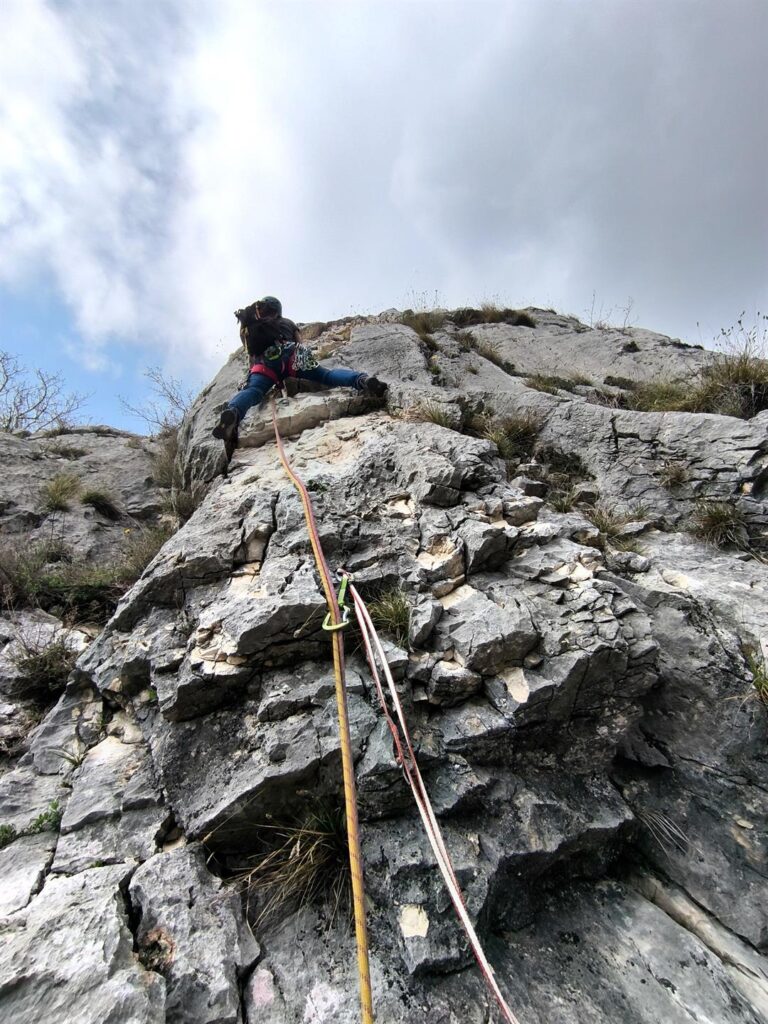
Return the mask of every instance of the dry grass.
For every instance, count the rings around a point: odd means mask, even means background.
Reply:
[[[73,474],[67,473],[61,473],[55,475],[52,479],[44,484],[40,493],[40,506],[42,511],[47,512],[65,511],[69,509],[71,500],[79,491],[81,487],[80,478]]]
[[[465,327],[485,323],[504,323],[514,326],[523,326],[532,328],[536,326],[535,320],[527,312],[502,306],[491,302],[483,302],[479,309],[471,307],[465,307],[457,309],[448,314],[450,320],[458,327]]]
[[[14,666],[24,679],[25,692],[35,698],[48,699],[59,694],[64,690],[69,675],[77,658],[77,654],[67,642],[66,632],[44,643],[32,639],[19,637],[21,651],[13,660]]]
[[[446,317],[445,313],[438,310],[416,312],[410,309],[403,312],[400,322],[414,330],[422,341],[430,347],[434,344],[431,340],[431,335],[443,327]]]
[[[148,527],[130,531],[127,535],[127,542],[124,547],[120,567],[120,577],[126,588],[138,579],[166,542],[173,534],[173,530],[169,525],[165,524],[154,527]]]
[[[541,419],[533,413],[528,412],[504,417],[485,416],[479,423],[479,435],[495,443],[502,458],[508,460],[529,458],[532,453],[541,428]]]
[[[579,374],[574,374],[567,377],[539,374],[535,374],[525,379],[526,386],[538,391],[553,394],[561,391],[573,392],[577,386],[591,386],[593,382],[586,376]]]
[[[441,403],[428,401],[420,404],[412,409],[409,414],[409,419],[419,422],[431,422],[443,427],[451,429],[456,429],[456,420],[447,407]]]
[[[680,380],[662,379],[638,385],[628,400],[628,407],[644,411],[682,411],[717,414],[749,419],[768,407],[768,359],[766,355],[768,340],[766,325],[768,317],[758,314],[757,323],[750,327],[744,325],[742,317],[734,327],[722,330],[721,335],[727,350],[714,353],[711,363],[702,370],[693,386]]]
[[[603,550],[608,546],[618,551],[639,551],[637,541],[634,537],[622,537],[622,528],[628,524],[645,518],[646,510],[642,508],[627,510],[621,510],[601,502],[593,507],[584,509],[583,514],[598,530],[600,535],[597,547]]]
[[[687,464],[678,460],[666,460],[659,474],[659,480],[663,487],[668,490],[672,490],[680,486],[688,480],[689,474]]]
[[[748,537],[744,516],[740,509],[730,502],[722,500],[712,500],[702,499],[695,504],[692,515],[689,530],[695,536],[717,547],[732,546],[743,549],[748,547]]]
[[[110,617],[123,593],[135,582],[173,532],[169,526],[126,530],[126,540],[120,557],[113,562],[96,565],[73,559],[71,551],[63,544],[52,542],[21,551],[11,548],[0,549],[0,596],[4,605],[11,608],[38,607],[58,615],[70,623],[86,621],[104,622]]]
[[[334,808],[313,812],[300,822],[286,825],[264,825],[258,831],[263,850],[253,856],[245,870],[236,875],[234,881],[244,896],[248,917],[256,927],[282,914],[309,904],[326,903],[332,921],[341,910],[351,906],[349,860],[345,819],[342,810]]]
[[[82,504],[90,506],[101,515],[113,521],[120,519],[122,514],[113,497],[106,491],[95,489],[90,489],[81,494],[80,499]]]

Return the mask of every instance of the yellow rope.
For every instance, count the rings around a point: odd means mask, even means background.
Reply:
[[[333,651],[335,682],[342,761],[349,855],[356,936],[362,1024],[374,1024],[373,1016],[364,892],[355,781],[344,676],[344,655],[342,629],[333,629],[331,633]],[[272,411],[275,434],[280,460],[287,474],[299,493],[303,506],[311,544],[333,625],[338,626],[342,620],[330,574],[321,546],[309,494],[303,482],[289,464],[278,429],[275,401],[272,396]]]

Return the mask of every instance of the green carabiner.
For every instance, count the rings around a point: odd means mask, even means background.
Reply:
[[[327,612],[321,628],[326,631],[336,631],[341,629],[348,625],[349,619],[349,609],[345,603],[346,592],[348,583],[348,577],[344,574],[337,598],[338,609],[341,615],[341,621],[337,623],[330,623],[331,612]]]

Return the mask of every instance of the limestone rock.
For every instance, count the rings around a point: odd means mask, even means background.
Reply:
[[[93,1024],[114,1018],[116,1011],[126,1024],[162,1024],[165,1020],[165,983],[159,975],[144,970],[136,961],[121,887],[127,883],[130,871],[124,864],[87,870],[71,877],[52,877],[28,906],[4,919],[1,925],[3,941],[0,945],[0,1011],[4,1018],[24,1024],[58,1024],[64,1019]]]
[[[165,977],[167,1018],[206,1024],[238,1024],[242,1021],[238,982],[259,954],[259,950],[244,920],[237,894],[224,891],[222,883],[207,871],[203,848],[194,846],[155,856],[138,868],[131,880],[129,891],[131,901],[140,918],[137,936],[139,959]]]

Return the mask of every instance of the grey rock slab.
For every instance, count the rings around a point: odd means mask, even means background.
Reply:
[[[427,690],[430,703],[447,707],[453,706],[462,702],[478,692],[482,685],[482,677],[477,673],[473,672],[453,661],[438,661],[432,671]]]
[[[140,529],[143,522],[155,523],[162,512],[162,493],[152,478],[154,442],[107,428],[86,428],[50,438],[12,438],[7,435],[0,441],[4,471],[4,495],[0,505],[0,536],[7,538],[6,543],[23,542],[27,549],[47,545],[51,540],[64,542],[76,560],[114,560],[120,557],[125,547],[125,529]],[[45,509],[45,488],[58,474],[78,477],[82,493],[91,488],[106,493],[120,512],[118,519],[108,518],[82,502],[77,494],[71,498],[68,509],[50,512]],[[69,458],[58,455],[59,450],[73,453]]]
[[[431,635],[442,613],[442,606],[438,601],[427,598],[423,598],[418,600],[412,605],[409,624],[409,639],[412,647],[423,647]]]
[[[537,643],[538,635],[528,610],[522,603],[511,597],[503,607],[491,600],[485,594],[465,584],[441,600],[444,612],[436,629],[444,648],[453,647],[457,661],[469,669],[484,674],[496,674],[502,667],[519,663]]]
[[[340,752],[335,698],[329,698],[321,708],[314,706],[277,722],[258,720],[259,703],[247,701],[232,709],[217,711],[190,722],[165,722],[157,717],[147,724],[155,768],[174,815],[188,836],[198,839],[209,835],[211,845],[248,844],[257,825],[272,817],[284,820],[311,800],[337,793],[340,785]],[[349,694],[348,705],[354,757],[360,756],[364,739],[373,728],[375,717],[367,702],[355,694]]]
[[[24,908],[41,887],[52,859],[57,840],[55,834],[47,831],[36,835],[21,836],[0,851],[0,876],[2,880],[0,891],[0,918]]]
[[[65,1020],[86,1024],[163,1024],[165,1020],[165,983],[159,975],[144,970],[135,960],[122,889],[131,871],[124,865],[92,869],[70,877],[52,877],[26,907],[0,922],[0,1015],[19,1024],[60,1024]]]
[[[167,830],[168,814],[162,807],[149,808],[124,811],[118,818],[93,821],[80,830],[60,835],[51,869],[55,874],[73,874],[94,867],[125,862],[143,862],[157,852],[159,843]]]
[[[129,892],[134,911],[141,915],[136,937],[140,960],[161,951],[166,953],[158,967],[166,982],[166,1013],[168,1018],[186,1024],[241,1024],[239,980],[259,955],[259,949],[244,919],[240,900],[235,890],[229,890],[207,870],[204,850],[198,846],[189,846],[155,856],[138,868],[131,880]]]
[[[61,834],[52,868],[53,872],[69,874],[102,864],[145,860],[156,851],[168,814],[153,778],[147,749],[143,742],[125,742],[116,735],[108,735],[88,752],[81,766],[74,772],[71,780],[72,792],[61,822]]]
[[[497,979],[520,1019],[536,1024],[606,1024],[620,1020],[624,1024],[692,1024],[759,1024],[765,1018],[750,1006],[734,984],[725,966],[700,940],[638,894],[615,882],[577,885],[549,898],[537,922],[520,931],[506,934],[495,959]]]
[[[101,731],[103,716],[103,702],[100,695],[92,688],[88,687],[73,688],[61,696],[55,706],[46,716],[35,731],[30,743],[29,749],[35,769],[42,774],[61,774],[71,762],[67,756],[76,761],[82,757],[89,746],[93,745]]]
[[[630,880],[633,887],[675,921],[695,936],[717,956],[726,967],[734,985],[757,1013],[768,1020],[768,959],[760,954],[751,946],[726,929],[689,898],[679,887],[666,883],[649,873],[635,873]]]
[[[74,832],[93,822],[119,816],[123,794],[130,780],[145,765],[147,754],[144,746],[124,743],[115,736],[108,736],[88,752],[82,764],[76,771],[72,779],[72,793],[62,820],[61,829],[63,833]]]
[[[503,519],[500,525],[484,523],[468,518],[457,531],[464,542],[465,550],[466,571],[468,575],[485,568],[493,569],[499,567],[506,559],[514,543],[516,533],[507,534]]]
[[[541,314],[534,314],[538,326],[533,328],[503,324],[481,324],[469,328],[481,341],[497,347],[501,357],[514,365],[517,373],[529,376],[536,374],[589,377],[595,384],[602,385],[608,367],[613,376],[643,381],[659,377],[681,376],[686,378],[711,361],[711,354],[695,346],[687,346],[665,336],[639,328],[586,328],[574,320],[567,324],[554,325],[544,322]]]
[[[62,776],[42,774],[35,770],[28,753],[13,769],[0,778],[0,823],[14,827],[19,833],[29,828],[36,819],[50,810],[55,803],[61,810],[65,807],[70,791],[65,785],[65,780]]]

